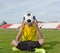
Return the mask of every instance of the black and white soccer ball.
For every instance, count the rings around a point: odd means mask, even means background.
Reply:
[[[24,16],[24,20],[27,24],[31,24],[36,20],[35,16],[31,13],[26,13]]]

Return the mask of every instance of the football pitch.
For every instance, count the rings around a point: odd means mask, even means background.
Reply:
[[[45,49],[47,53],[60,53],[60,30],[41,30],[42,33],[45,40],[45,45],[41,47]],[[7,29],[8,30],[4,29],[0,29],[0,53],[33,53],[35,52],[24,51],[20,51],[16,52],[12,51],[12,48],[11,50],[12,47],[11,42],[14,38],[15,40],[16,35],[18,31],[19,30],[15,30]],[[38,38],[37,39],[38,41]]]

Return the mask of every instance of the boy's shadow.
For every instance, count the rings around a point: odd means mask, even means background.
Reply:
[[[44,46],[43,47],[43,48],[48,49],[54,49],[52,48],[56,47],[57,44],[60,44],[60,41],[53,41],[49,42],[46,42]]]

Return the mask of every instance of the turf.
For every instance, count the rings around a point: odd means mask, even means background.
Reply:
[[[45,49],[47,53],[60,53],[60,30],[41,30],[42,33],[45,40],[45,45],[41,47]],[[18,30],[10,30],[12,29],[8,30],[9,29],[5,30],[7,29],[0,29],[0,53],[33,53],[35,52],[23,51],[15,52],[11,50],[12,47],[11,42],[14,38],[15,40],[16,33],[17,35]],[[37,39],[38,39],[38,38],[37,37]]]

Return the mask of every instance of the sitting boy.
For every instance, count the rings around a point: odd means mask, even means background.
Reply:
[[[38,26],[35,16],[34,16],[30,13],[28,13],[24,15],[24,18],[18,33],[15,40],[12,41],[12,45],[21,50],[23,50],[34,51],[36,49],[34,48],[39,48],[44,44],[44,40],[40,31],[38,27]],[[37,42],[36,37],[36,33],[37,33],[39,40]],[[19,39],[21,38],[22,38],[20,42]]]

